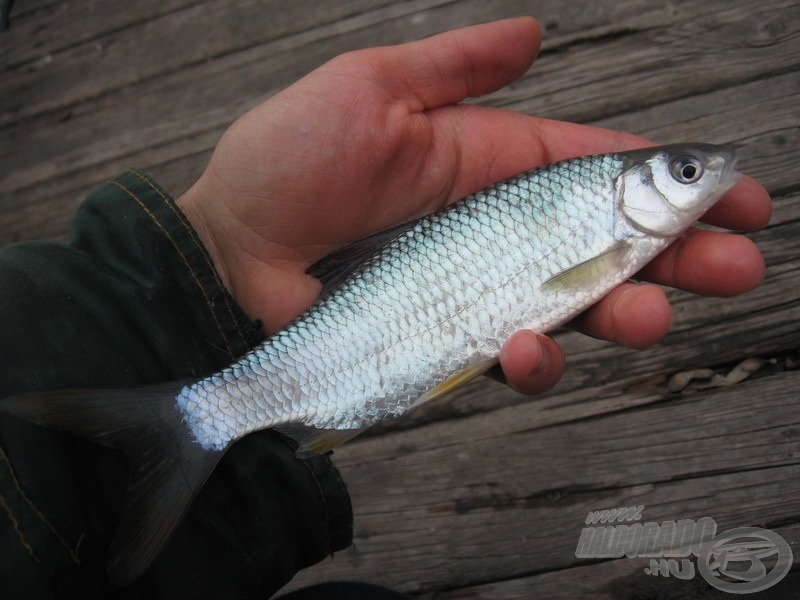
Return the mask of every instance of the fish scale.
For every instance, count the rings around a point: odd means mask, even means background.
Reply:
[[[177,400],[200,444],[217,449],[254,430],[293,423],[320,429],[359,430],[385,418],[403,413],[416,403],[422,390],[430,390],[471,365],[496,357],[504,341],[522,327],[548,332],[627,277],[639,266],[636,262],[588,291],[540,293],[544,281],[605,251],[616,242],[613,232],[615,180],[623,169],[623,158],[611,156],[584,158],[525,173],[470,196],[450,208],[423,219],[365,263],[326,298],[298,318],[293,324],[217,377],[199,382],[183,390]],[[256,411],[247,401],[255,391]]]

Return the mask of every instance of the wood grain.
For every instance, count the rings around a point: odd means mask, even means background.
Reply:
[[[643,503],[647,520],[713,517],[721,530],[746,526],[767,527],[786,537],[800,560],[800,426],[796,405],[800,388],[800,252],[800,2],[792,0],[671,0],[497,0],[328,0],[313,3],[272,0],[68,0],[30,0],[13,5],[10,30],[0,35],[0,245],[27,239],[67,240],[68,222],[85,194],[127,166],[143,167],[177,195],[197,179],[220,135],[235,118],[339,53],[376,45],[399,43],[482,21],[526,14],[538,16],[546,34],[536,66],[513,85],[474,102],[547,117],[631,131],[660,142],[696,140],[735,143],[741,154],[740,169],[760,180],[775,198],[775,211],[769,227],[750,235],[763,251],[769,269],[763,285],[745,296],[722,300],[669,291],[675,311],[673,331],[653,349],[638,353],[563,330],[554,335],[570,356],[568,374],[552,392],[530,399],[489,380],[476,381],[453,396],[371,431],[336,453],[335,458],[352,492],[357,546],[297,576],[291,588],[333,577],[373,581],[431,598],[725,598],[703,582],[647,577],[640,559],[586,561],[574,556],[587,511]],[[743,383],[706,390],[698,381],[679,392],[669,391],[670,377],[703,367],[723,376],[747,358],[760,358],[760,368]],[[784,598],[800,586],[796,570],[783,583],[758,597]]]
[[[432,581],[445,588],[506,579],[516,574],[558,570],[582,563],[573,555],[588,511],[621,506],[645,505],[644,518],[660,522],[667,519],[713,517],[722,531],[731,527],[771,523],[796,510],[800,468],[797,463],[800,420],[796,407],[797,379],[795,373],[786,373],[728,388],[663,402],[639,410],[583,419],[557,427],[535,427],[536,401],[514,408],[516,426],[482,439],[444,437],[438,433],[450,424],[433,423],[421,428],[352,445],[337,452],[337,462],[350,487],[359,516],[355,548],[298,576],[295,584],[335,577],[352,577],[414,592],[426,591]],[[493,428],[493,414],[482,414],[469,419]],[[752,408],[754,393],[760,398],[758,410]]]

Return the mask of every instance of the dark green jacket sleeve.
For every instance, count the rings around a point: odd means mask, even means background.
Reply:
[[[123,504],[127,482],[127,463],[122,455],[69,434],[45,429],[6,415],[0,417],[0,598],[266,598],[301,569],[351,544],[352,515],[346,488],[327,457],[301,462],[283,437],[269,431],[253,434],[234,445],[209,479],[178,530],[148,572],[132,586],[121,590],[108,586],[104,558]],[[71,245],[27,241],[0,249],[0,397],[48,389],[126,387],[206,375],[228,365],[260,339],[259,328],[246,317],[225,290],[202,244],[171,198],[142,173],[128,172],[89,195],[73,220]]]

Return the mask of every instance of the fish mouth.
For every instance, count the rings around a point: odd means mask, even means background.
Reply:
[[[730,176],[734,176],[738,179],[742,175],[734,169],[739,160],[738,152],[734,146],[730,145],[723,145],[716,147],[716,156],[723,161],[723,172],[721,179],[725,179]]]
[[[738,183],[743,175],[735,169],[739,159],[738,153],[734,147],[730,145],[710,146],[701,145],[697,150],[705,156],[707,169],[719,172],[717,184],[710,190],[706,198],[698,205],[694,216],[695,220],[699,219],[730,190]]]
[[[742,177],[741,173],[735,169],[739,159],[738,151],[731,145],[717,146],[714,158],[722,162],[719,183],[718,192],[720,196],[728,191],[736,185]]]
[[[732,166],[727,173],[724,173],[721,179],[721,184],[723,187],[723,194],[731,189],[740,181],[743,176],[742,173],[736,170]]]

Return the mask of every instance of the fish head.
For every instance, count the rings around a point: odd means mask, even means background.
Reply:
[[[675,236],[700,217],[739,180],[740,174],[733,169],[739,157],[733,147],[706,144],[677,144],[622,153],[623,169],[617,183],[619,209],[634,230],[660,236]]]

